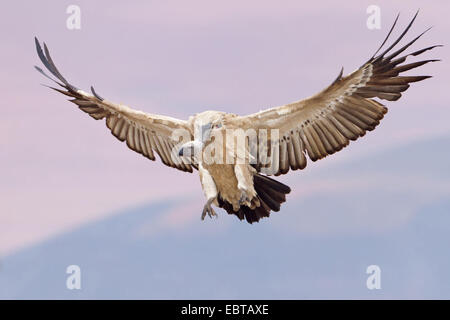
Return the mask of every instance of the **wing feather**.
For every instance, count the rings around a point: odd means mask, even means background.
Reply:
[[[414,76],[401,76],[400,74],[431,62],[440,61],[436,59],[428,59],[404,64],[408,57],[416,56],[440,46],[436,45],[427,47],[399,57],[399,55],[405,51],[430,29],[426,30],[403,46],[391,52],[408,32],[417,16],[417,12],[412,20],[396,40],[381,53],[377,55],[389,38],[398,20],[398,16],[383,43],[372,57],[357,70],[344,77],[342,70],[332,84],[319,93],[307,99],[262,111],[247,116],[234,118],[234,125],[246,129],[264,130],[279,129],[279,139],[273,142],[268,134],[267,140],[259,139],[258,143],[265,143],[269,145],[279,145],[278,152],[270,153],[267,167],[272,168],[265,173],[277,175],[287,173],[289,168],[293,170],[306,168],[306,155],[313,161],[321,159],[342,149],[349,144],[349,140],[355,140],[365,135],[367,131],[374,130],[386,113],[388,109],[375,99],[394,101],[398,100],[405,91],[409,89],[411,83],[421,81],[431,77],[426,75]],[[258,155],[258,161],[254,166],[259,171],[264,168]]]
[[[45,67],[57,80],[46,74],[40,67],[35,67],[37,71],[63,88],[51,88],[71,98],[69,101],[75,104],[84,112],[96,120],[106,119],[106,126],[117,139],[121,141],[125,141],[129,148],[141,154],[145,157],[151,160],[155,160],[154,151],[159,155],[163,163],[167,165],[183,171],[192,172],[195,167],[183,161],[176,152],[172,153],[170,151],[179,141],[172,141],[171,135],[174,130],[181,129],[187,130],[193,140],[192,128],[186,121],[164,116],[149,114],[134,110],[126,106],[115,104],[104,99],[91,87],[92,94],[83,91],[70,84],[62,75],[57,68],[45,44],[43,50],[37,38],[35,38],[36,48],[39,57]]]

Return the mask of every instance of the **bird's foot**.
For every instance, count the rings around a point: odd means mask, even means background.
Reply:
[[[204,206],[203,211],[201,216],[201,220],[205,220],[204,219],[206,216],[207,213],[210,218],[212,218],[214,215],[217,219],[218,216],[212,207],[211,204],[212,203],[214,199],[209,199]]]
[[[248,197],[247,192],[245,189],[240,189],[241,193],[241,195],[239,201],[239,205],[245,205],[250,206],[251,199]]]

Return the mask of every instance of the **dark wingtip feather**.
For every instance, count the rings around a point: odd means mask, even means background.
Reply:
[[[424,52],[430,50],[431,50],[438,47],[443,47],[443,45],[434,45],[429,47],[428,47],[414,52],[409,54],[411,56],[415,56],[419,55]]]
[[[62,82],[62,84],[58,82],[50,77],[40,68],[35,66],[36,70],[48,78],[69,90],[74,91],[74,92],[78,90],[77,88],[67,82],[67,81],[61,74],[56,67],[51,57],[48,49],[45,43],[43,43],[44,47],[44,51],[37,37],[35,37],[35,44],[37,53],[41,61],[47,70],[55,77]]]
[[[391,34],[399,18],[400,14],[400,12],[399,12],[396,17],[392,26],[391,27],[391,28],[384,40],[380,46],[373,55],[371,59],[373,59],[379,51],[384,45],[387,41]]]
[[[61,81],[69,88],[74,91],[77,91],[78,89],[70,84],[62,75],[57,68],[51,57],[50,53],[47,46],[45,42],[43,43],[44,47],[44,50],[47,60],[48,63],[51,68],[50,71]]]
[[[94,89],[92,85],[91,88],[90,87],[92,93],[95,97],[101,101],[105,100],[104,99],[96,93],[95,89]]]
[[[344,67],[342,66],[340,71],[338,75],[332,83],[331,85],[335,84],[336,83],[342,78]]]
[[[73,98],[74,96],[70,92],[63,90],[53,87],[43,84],[42,85],[44,86],[51,89],[56,91],[60,93],[70,97]]]
[[[417,17],[419,10],[418,10],[408,25],[398,38],[384,51],[376,57],[373,57],[371,58],[375,60],[373,62],[383,59],[384,55],[388,52],[394,47],[398,44],[408,31],[411,27]],[[391,31],[388,33],[391,33],[392,29]],[[387,39],[384,41],[385,42]]]
[[[51,71],[49,67],[48,62],[44,54],[41,46],[36,36],[35,38],[35,44],[37,53],[41,61],[48,70]]]
[[[40,67],[36,66],[34,66],[35,69],[44,76],[54,82],[63,87],[65,86],[61,83],[60,83],[52,78],[43,71]]]
[[[404,51],[413,44],[427,32],[432,28],[430,27],[424,31],[408,43],[402,47],[385,58],[386,60],[390,60],[398,55]],[[427,50],[431,49],[434,47],[430,47],[418,51],[413,54],[409,54],[412,55],[416,55],[422,53]]]

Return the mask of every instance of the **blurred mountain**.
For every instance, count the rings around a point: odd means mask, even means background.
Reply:
[[[448,251],[450,236],[450,169],[449,136],[401,147],[320,171],[314,176],[308,176],[298,184],[296,193],[291,195],[281,211],[257,224],[249,225],[223,213],[218,221],[199,219],[202,203],[198,203],[198,218],[170,228],[160,222],[169,214],[184,208],[184,200],[158,202],[120,212],[103,220],[94,222],[3,258],[0,269],[0,299],[95,299],[229,299],[374,298],[450,298],[450,259]],[[374,263],[382,269],[381,290],[367,290],[366,285],[366,268]],[[66,267],[77,264],[81,269],[82,290],[67,290],[66,285]],[[316,190],[308,190],[307,184],[314,182]]]

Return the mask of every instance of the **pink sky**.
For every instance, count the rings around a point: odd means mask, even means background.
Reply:
[[[35,52],[33,39],[35,35],[47,43],[60,70],[75,85],[87,89],[92,83],[102,96],[144,111],[163,114],[186,119],[190,114],[208,109],[216,109],[243,114],[307,97],[331,82],[343,65],[345,72],[352,71],[370,57],[385,36],[397,12],[402,12],[398,30],[408,23],[417,8],[422,8],[417,21],[407,38],[410,39],[431,25],[435,26],[414,48],[445,43],[450,32],[450,21],[441,18],[450,8],[448,1],[425,3],[421,1],[378,1],[382,14],[382,30],[366,29],[366,8],[373,2],[361,1],[316,1],[306,4],[299,1],[188,1],[139,1],[121,4],[102,1],[55,2],[51,1],[30,2],[18,1],[8,5],[0,22],[2,74],[2,116],[0,120],[1,171],[0,194],[0,256],[58,233],[137,204],[180,195],[192,199],[186,212],[189,217],[199,214],[203,199],[197,175],[183,173],[164,166],[159,162],[150,162],[113,138],[103,123],[94,121],[78,110],[61,96],[39,85],[48,81],[33,70],[32,65],[40,63]],[[449,133],[448,120],[450,113],[446,97],[449,81],[448,46],[425,55],[431,58],[443,58],[443,62],[427,65],[420,70],[435,77],[411,88],[400,101],[392,104],[387,117],[380,128],[334,157],[332,164],[418,139]],[[69,4],[79,4],[82,14],[82,29],[73,31],[66,29],[66,9]],[[164,223],[177,226],[181,220],[171,214]],[[328,168],[331,157],[315,165],[320,170]],[[295,187],[295,177],[282,178]]]

